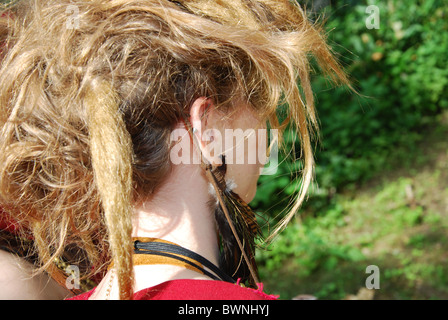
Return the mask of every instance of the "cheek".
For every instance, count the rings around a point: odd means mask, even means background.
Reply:
[[[234,137],[230,138],[224,132],[224,152],[228,161],[226,178],[235,181],[236,187],[232,190],[237,193],[245,202],[249,203],[255,196],[257,188],[257,183],[261,170],[266,159],[266,124],[257,119],[254,113],[248,109],[239,114],[232,126],[234,131],[230,131]]]
[[[236,142],[236,145],[245,148],[234,147],[233,150],[234,162],[227,164],[227,178],[231,179],[235,182],[236,186],[233,190],[247,203],[251,202],[255,196],[257,188],[257,182],[260,176],[260,172],[264,166],[266,151],[266,143],[259,143],[264,141],[258,138],[254,139],[242,139]],[[258,136],[256,132],[254,136]]]
[[[253,200],[255,196],[257,188],[257,183],[259,176],[260,170],[260,166],[256,164],[232,164],[227,166],[227,178],[233,180],[236,185],[236,187],[232,190],[236,193],[247,203]]]

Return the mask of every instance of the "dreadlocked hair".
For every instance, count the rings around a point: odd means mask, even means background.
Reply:
[[[178,0],[19,0],[3,6],[0,22],[1,35],[0,98],[0,205],[20,227],[23,237],[32,238],[39,269],[51,272],[52,262],[69,248],[78,248],[67,263],[87,263],[86,277],[104,273],[108,264],[113,262],[118,275],[121,299],[132,299],[131,221],[132,207],[140,199],[155,193],[172,166],[169,161],[170,133],[196,98],[203,96],[213,99],[218,108],[227,112],[238,112],[238,106],[233,101],[245,101],[273,128],[284,129],[290,122],[295,125],[302,149],[304,166],[302,187],[298,192],[294,205],[279,226],[280,231],[300,207],[313,176],[313,154],[311,139],[318,129],[310,80],[310,58],[314,57],[321,69],[337,82],[347,84],[348,80],[327,46],[321,26],[314,25],[295,1],[281,0]],[[277,116],[278,104],[289,105],[287,119],[280,122]]]

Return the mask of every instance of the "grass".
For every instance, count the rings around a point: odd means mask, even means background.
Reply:
[[[422,142],[414,152],[406,155],[406,160],[391,156],[391,167],[365,185],[335,195],[325,212],[311,214],[304,212],[304,218],[293,222],[267,250],[258,252],[261,276],[267,292],[279,294],[284,299],[290,299],[300,294],[311,294],[320,299],[347,299],[365,287],[367,265],[377,265],[380,271],[380,289],[372,291],[375,299],[448,299],[448,242],[446,238],[448,225],[448,157],[448,113],[439,117],[424,136]]]

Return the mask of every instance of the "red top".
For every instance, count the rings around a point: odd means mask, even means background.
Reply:
[[[278,296],[265,294],[262,290],[263,288],[262,284],[259,284],[259,289],[244,288],[237,284],[228,283],[223,281],[208,280],[181,279],[183,280],[170,280],[149,288],[141,290],[135,293],[133,297],[134,300],[277,300]],[[88,300],[93,293],[95,289],[69,299],[67,300]]]

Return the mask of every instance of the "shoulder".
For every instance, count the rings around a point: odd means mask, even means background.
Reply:
[[[43,299],[62,299],[68,296],[69,292],[60,286],[45,273],[37,274],[38,275],[33,274],[33,266],[28,262],[14,254],[1,250],[0,251],[0,299],[5,300],[22,299],[27,300],[34,299],[38,300]]]
[[[257,290],[249,288],[244,288],[239,285],[221,281],[207,280],[202,280],[185,279],[181,280],[173,280],[162,283],[156,286],[139,291],[134,296],[134,300],[275,300],[279,297],[264,293],[261,288]]]

